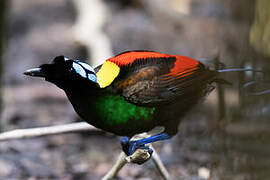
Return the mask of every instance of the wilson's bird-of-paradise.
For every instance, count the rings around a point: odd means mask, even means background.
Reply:
[[[186,113],[193,107],[204,97],[215,88],[215,83],[229,83],[218,76],[220,73],[234,71],[246,71],[251,69],[230,69],[212,70],[197,60],[187,57],[179,55],[171,55],[150,51],[128,51],[106,60],[103,64],[94,69],[88,64],[79,60],[73,60],[63,56],[58,56],[53,59],[52,63],[48,64],[44,64],[37,68],[27,70],[24,74],[31,76],[42,77],[64,90],[74,109],[83,120],[92,125],[105,131],[113,133],[120,136],[124,136],[121,140],[122,148],[127,155],[132,155],[137,148],[149,148],[144,145],[153,142],[168,139],[176,134],[178,130],[178,125]],[[150,131],[156,127],[161,127],[162,131],[150,137],[135,141],[129,140],[133,135]]]

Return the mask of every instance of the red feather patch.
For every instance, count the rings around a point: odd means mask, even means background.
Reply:
[[[167,75],[171,75],[180,78],[193,73],[191,72],[195,70],[198,68],[199,62],[194,59],[185,56],[177,55],[170,55],[156,52],[148,51],[129,51],[120,54],[116,56],[109,59],[107,60],[114,63],[121,67],[122,66],[124,66],[132,64],[135,60],[140,59],[162,58],[167,58],[172,57],[176,58],[176,60],[173,67]]]
[[[182,74],[181,78],[188,75],[193,73],[191,72],[197,69],[198,69],[199,62],[191,58],[183,56],[178,55],[174,55],[175,58],[176,56],[176,60],[173,68],[171,69],[169,74],[167,75],[178,76]]]
[[[130,52],[125,52],[118,55],[107,60],[119,65],[117,66],[123,66],[131,64],[137,59],[157,58],[161,58],[163,57],[167,58],[171,56],[169,55],[155,52],[147,51],[128,51]]]

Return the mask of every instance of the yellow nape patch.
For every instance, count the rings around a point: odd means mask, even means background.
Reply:
[[[105,61],[101,68],[97,73],[97,81],[100,87],[103,88],[109,86],[118,75],[120,71],[119,65],[118,67],[115,63],[109,61]]]

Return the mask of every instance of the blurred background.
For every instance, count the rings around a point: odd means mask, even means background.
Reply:
[[[42,80],[23,76],[24,70],[51,61],[56,55],[64,55],[71,58],[85,60],[94,65],[100,64],[111,56],[126,50],[139,49],[152,50],[165,53],[184,55],[199,59],[205,58],[212,59],[219,53],[219,60],[228,67],[249,67],[270,71],[270,0],[264,0],[116,0],[112,1],[108,0],[1,0],[0,5],[0,49],[1,71],[1,117],[0,126],[2,132],[18,128],[27,128],[63,124],[80,121],[64,94],[60,89]],[[215,180],[222,179],[228,180],[235,179],[239,180],[270,179],[270,95],[252,96],[245,94],[241,89],[246,82],[262,78],[267,81],[270,77],[269,73],[262,77],[258,74],[248,73],[226,73],[225,78],[234,84],[230,86],[222,86],[213,92],[182,121],[178,135],[171,140],[154,144],[173,179],[184,179],[188,180],[207,179]],[[0,179],[29,179],[98,180],[113,166],[121,150],[118,138],[107,133],[90,133],[61,135],[5,142],[0,142]],[[129,164],[120,171],[119,179],[157,180],[161,178],[151,161],[141,166]]]

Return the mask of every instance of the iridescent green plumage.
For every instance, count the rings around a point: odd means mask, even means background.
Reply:
[[[114,95],[106,94],[108,95],[101,96],[96,98],[96,99],[93,103],[93,110],[102,118],[105,124],[108,124],[113,126],[124,125],[128,126],[130,121],[134,121],[134,120],[139,124],[143,124],[153,120],[153,116],[155,109],[154,107],[147,107],[137,106],[128,102],[122,97],[118,95]]]

